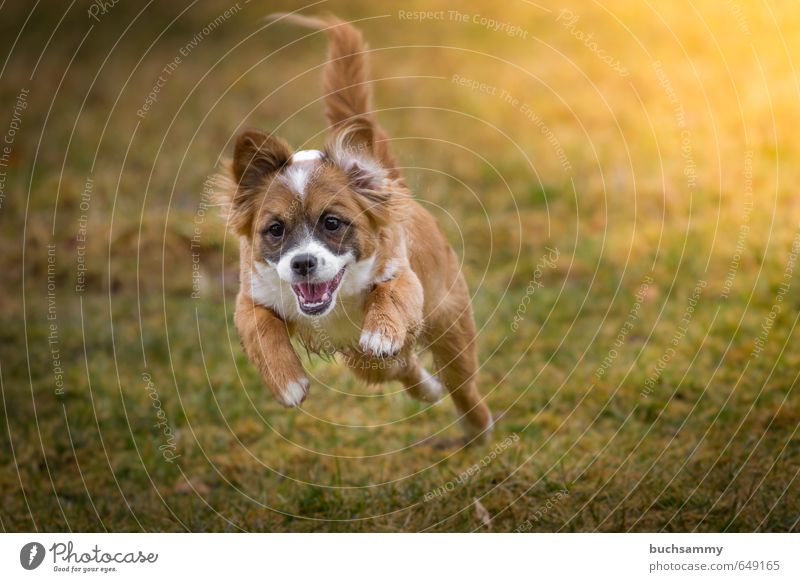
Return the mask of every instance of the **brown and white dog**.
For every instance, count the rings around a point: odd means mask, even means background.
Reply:
[[[359,30],[339,20],[275,14],[276,18],[327,32],[330,40],[329,55],[324,72],[325,114],[332,128],[324,150],[294,151],[283,139],[251,129],[237,136],[233,160],[228,164],[221,193],[230,228],[240,239],[240,288],[234,320],[244,349],[277,400],[287,407],[299,407],[308,395],[309,381],[289,338],[296,337],[310,352],[338,352],[355,373],[369,382],[401,381],[414,398],[434,403],[442,396],[441,382],[452,397],[470,438],[487,436],[493,419],[477,388],[476,334],[468,289],[459,269],[459,261],[433,217],[412,197],[388,149],[387,138],[372,116],[367,71],[367,47]],[[421,367],[416,352],[427,347],[433,352],[435,376]]]

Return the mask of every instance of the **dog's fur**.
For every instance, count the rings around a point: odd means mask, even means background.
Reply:
[[[387,137],[373,119],[367,75],[367,48],[358,29],[335,18],[323,19],[278,14],[277,18],[327,32],[330,40],[329,57],[324,72],[325,113],[332,130],[323,152],[294,152],[283,139],[250,129],[237,136],[233,161],[229,162],[221,193],[231,230],[240,238],[241,288],[236,302],[235,323],[245,351],[278,401],[289,407],[299,406],[308,395],[309,382],[289,338],[296,337],[312,352],[340,353],[353,372],[370,382],[401,381],[413,397],[434,403],[442,394],[440,379],[453,399],[470,437],[486,436],[492,425],[491,414],[476,388],[476,334],[468,290],[459,268],[459,261],[433,217],[412,198],[389,150]],[[434,355],[436,377],[421,367],[416,352],[429,347]]]

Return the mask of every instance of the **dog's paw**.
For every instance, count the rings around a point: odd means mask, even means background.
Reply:
[[[391,334],[387,329],[377,330],[364,329],[360,337],[359,346],[364,353],[370,356],[380,358],[388,358],[398,355],[403,345],[403,338],[398,334]]]
[[[302,377],[292,381],[287,381],[281,389],[275,391],[275,395],[278,401],[283,405],[290,408],[299,407],[305,400],[309,391],[309,379]]]
[[[460,419],[468,443],[473,444],[484,444],[488,442],[495,425],[495,421],[491,413],[487,407],[486,412],[486,416],[481,423],[472,422],[465,416]]]
[[[408,389],[409,394],[415,399],[430,403],[436,403],[443,397],[444,391],[440,381],[426,370],[422,367],[421,372],[421,381]]]

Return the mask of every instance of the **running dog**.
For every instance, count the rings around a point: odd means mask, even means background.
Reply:
[[[459,261],[433,216],[414,200],[388,148],[388,138],[373,116],[367,70],[368,50],[359,30],[339,19],[280,14],[271,18],[323,31],[329,36],[329,53],[323,76],[324,104],[330,131],[324,149],[294,151],[284,139],[258,130],[245,130],[236,137],[233,159],[226,165],[221,192],[227,223],[240,242],[240,290],[236,301],[235,322],[242,345],[276,399],[287,407],[299,407],[309,395],[309,381],[290,339],[297,338],[310,352],[339,352],[352,371],[369,382],[401,381],[412,397],[433,403],[443,396],[442,384],[453,399],[469,439],[486,438],[493,424],[492,416],[477,388],[476,332],[468,289],[459,267]],[[424,349],[432,350],[435,375],[421,367],[416,353]]]

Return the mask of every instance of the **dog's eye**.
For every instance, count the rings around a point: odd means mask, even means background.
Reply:
[[[267,228],[267,232],[272,236],[276,238],[280,238],[284,233],[284,225],[279,222],[274,222]]]
[[[334,216],[330,215],[325,217],[323,222],[324,226],[328,231],[333,232],[339,229],[341,224],[341,220]]]

